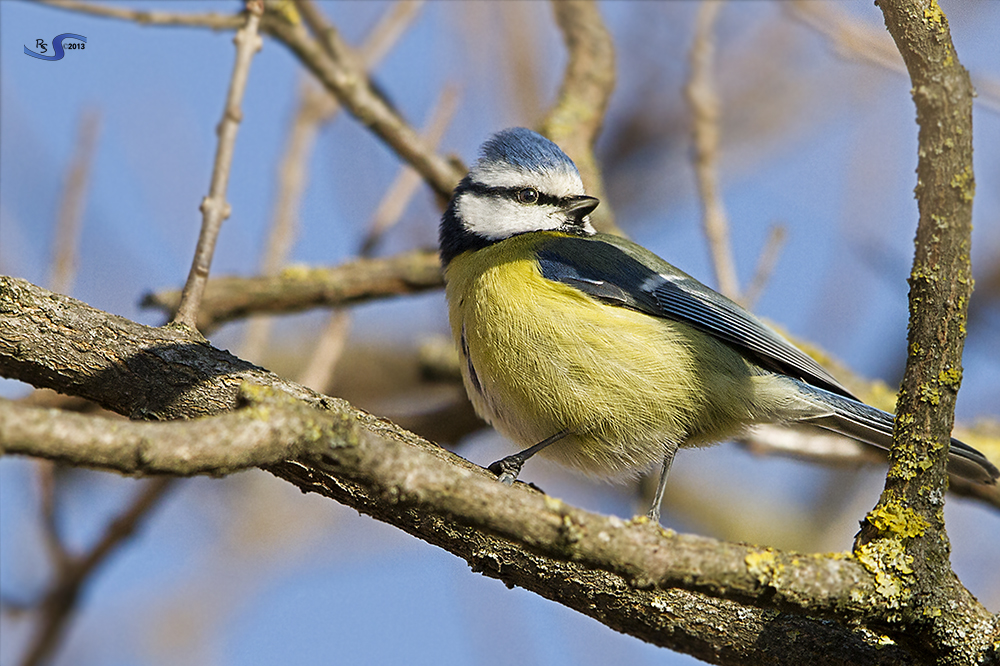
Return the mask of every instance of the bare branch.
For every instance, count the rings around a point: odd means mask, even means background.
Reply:
[[[208,277],[217,238],[224,220],[228,219],[231,211],[226,196],[236,137],[242,117],[241,105],[253,56],[262,48],[262,40],[257,32],[264,9],[263,0],[246,0],[246,23],[235,35],[236,56],[222,120],[217,128],[218,140],[209,193],[199,207],[204,216],[192,265],[172,322],[195,328],[202,297]]]
[[[241,14],[195,13],[180,13],[160,11],[148,11],[82,1],[83,0],[36,0],[41,4],[91,15],[135,22],[142,25],[193,27],[210,28],[214,30],[235,30],[244,25],[245,21]]]
[[[403,159],[412,165],[443,200],[448,198],[466,170],[461,164],[444,159],[429,149],[413,128],[374,90],[365,71],[349,46],[342,42],[334,29],[316,12],[312,17],[317,24],[317,30],[324,35],[324,46],[310,36],[304,27],[266,16],[262,27],[270,34],[284,43],[353,116],[377,135]],[[331,57],[326,49],[331,49],[340,54],[348,54],[346,59]]]
[[[900,74],[906,74],[906,68],[890,37],[884,31],[852,19],[846,12],[828,3],[807,2],[803,0],[793,0],[782,5],[788,14],[813,29],[829,41],[836,53],[842,57],[864,61]]]
[[[39,460],[36,472],[36,477],[38,482],[40,499],[40,519],[44,543],[54,570],[58,573],[62,572],[69,564],[70,556],[59,535],[56,517],[56,474],[57,470],[55,464],[49,460]]]
[[[0,400],[0,429],[3,455],[31,455],[76,466],[93,467],[133,475],[167,474],[181,476],[204,474],[218,476],[303,455],[318,437],[328,440],[350,438],[352,430],[326,431],[328,425],[315,421],[316,411],[297,402],[299,408],[279,411],[240,409],[214,417],[163,423],[123,421],[53,409],[38,408]],[[238,399],[244,402],[256,394],[265,394],[270,389],[249,384],[241,388]],[[310,428],[319,428],[309,440]],[[333,420],[328,427],[334,427],[341,421]]]
[[[713,32],[715,23],[722,8],[722,0],[707,0],[699,5],[693,45],[690,56],[690,78],[684,90],[692,111],[692,132],[694,147],[694,164],[703,210],[703,226],[710,250],[719,291],[735,300],[739,300],[740,289],[730,242],[727,217],[721,200],[717,165],[719,142],[719,102],[712,71],[714,64],[714,49]]]
[[[513,490],[497,483],[489,472],[403,432],[372,428],[377,422],[347,418],[349,411],[322,412],[266,387],[245,385],[241,393],[247,407],[213,417],[167,423],[116,422],[113,429],[103,418],[0,402],[0,433],[6,452],[75,460],[127,473],[222,474],[259,463],[297,484],[316,491],[352,494],[348,504],[396,525],[417,513],[428,523],[417,535],[436,543],[450,539],[448,522],[478,529],[483,535],[502,538],[553,559],[569,561],[617,574],[631,586],[687,589],[723,599],[747,601],[777,594],[777,607],[833,617],[877,592],[863,568],[848,558],[801,555],[670,533],[641,519],[629,522],[581,511],[520,484]],[[863,614],[877,620],[881,612],[873,608]],[[397,499],[386,503],[386,492]]]
[[[100,114],[92,110],[82,113],[79,124],[76,149],[66,180],[59,211],[54,238],[54,249],[49,286],[54,292],[69,293],[76,274],[80,232],[88,187],[90,170],[100,129]]]
[[[809,2],[805,0],[793,0],[780,5],[793,17],[802,22],[828,40],[836,53],[846,59],[856,60],[889,70],[898,74],[907,75],[907,69],[899,53],[886,33],[862,23],[831,3]],[[995,112],[1000,112],[1000,82],[995,78],[973,74],[972,79],[978,94],[974,101]]]
[[[959,64],[946,18],[934,0],[880,0],[886,23],[907,65],[912,80],[919,130],[919,155],[916,193],[919,210],[914,263],[910,278],[910,300],[909,353],[897,410],[896,439],[903,445],[894,447],[890,460],[893,466],[882,501],[904,502],[932,525],[942,529],[941,500],[945,483],[945,467],[949,436],[954,424],[954,402],[961,379],[961,360],[972,280],[969,253],[971,241],[971,216],[975,185],[972,167],[972,88],[967,71]],[[937,533],[929,540],[939,542]]]
[[[270,465],[267,469],[307,491],[318,492],[396,526],[467,560],[474,570],[536,592],[647,641],[707,658],[720,652],[732,660],[752,661],[770,651],[790,656],[772,663],[794,664],[818,633],[839,646],[840,663],[908,663],[905,653],[890,645],[879,645],[873,632],[850,623],[817,622],[816,618],[858,612],[878,625],[881,614],[874,584],[862,567],[848,557],[803,555],[666,532],[642,520],[628,522],[580,511],[521,485],[506,489],[485,471],[423,441],[401,438],[399,434],[335,413],[318,412],[255,386],[246,395],[254,401],[238,412],[194,421],[150,424],[125,422],[117,434],[118,442],[143,440],[144,454],[155,451],[166,456],[143,459],[162,468],[176,442],[208,435],[220,449],[229,441],[252,442],[257,432],[260,446],[271,450],[273,435],[285,443],[284,452],[300,458]],[[0,403],[0,440],[44,441],[64,451],[88,450],[106,440],[107,425],[85,423],[102,419]],[[756,605],[785,607],[789,615],[778,624]],[[43,438],[55,430],[71,440],[59,445]],[[109,450],[102,459],[126,461]],[[23,422],[45,431],[29,433]],[[271,421],[275,427],[261,427],[261,420]],[[41,411],[40,418],[19,413]],[[777,630],[797,625],[800,631]]]
[[[60,643],[60,639],[77,605],[81,592],[96,571],[141,525],[165,494],[174,481],[170,478],[160,478],[148,481],[142,490],[125,510],[109,524],[102,536],[90,550],[82,555],[70,557],[59,570],[55,578],[38,606],[41,616],[21,663],[22,666],[36,666],[48,660]],[[4,428],[4,418],[0,415],[0,429]]]
[[[225,277],[209,279],[199,316],[199,330],[209,330],[223,323],[255,313],[289,313],[320,306],[341,306],[374,299],[421,292],[443,286],[437,253],[430,251],[412,251],[388,258],[360,259],[332,268],[289,267],[277,275],[251,278]],[[141,304],[171,313],[180,299],[177,291],[165,291],[146,295]]]
[[[299,381],[304,385],[322,392],[329,386],[333,380],[335,368],[345,349],[351,326],[351,318],[349,312],[341,308],[331,313],[309,357],[304,369],[298,377]]]
[[[367,64],[367,68],[372,68],[383,59],[412,24],[424,4],[424,0],[397,0],[390,9],[386,11],[363,44],[359,49],[359,55],[362,62]]]
[[[761,253],[755,273],[742,298],[743,304],[750,310],[762,293],[776,265],[778,257],[786,239],[786,231],[784,226],[780,224],[773,224],[770,228],[764,249]]]
[[[323,406],[332,400],[208,345],[190,328],[169,326],[153,328],[96,310],[77,300],[45,290],[22,279],[0,276],[0,356],[0,376],[15,378],[33,385],[86,398],[104,407],[133,418],[168,420],[229,411],[236,406],[239,387],[245,382],[276,386],[310,404]]]

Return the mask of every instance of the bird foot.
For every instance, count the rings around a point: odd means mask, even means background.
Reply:
[[[493,473],[498,477],[498,481],[507,486],[512,486],[519,474],[523,463],[516,455],[504,458],[489,465],[488,470]]]

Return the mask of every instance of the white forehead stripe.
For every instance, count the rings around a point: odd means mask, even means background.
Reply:
[[[475,182],[491,187],[514,188],[533,187],[544,193],[559,197],[576,196],[584,194],[583,184],[579,176],[575,171],[561,170],[554,170],[543,172],[515,168],[508,165],[490,165],[480,165],[473,169],[470,174]]]

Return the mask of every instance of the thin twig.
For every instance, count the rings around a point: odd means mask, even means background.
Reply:
[[[303,385],[324,393],[332,382],[335,369],[344,351],[350,330],[351,322],[350,313],[342,308],[331,313],[298,380]]]
[[[56,515],[57,495],[56,465],[53,461],[42,460],[38,462],[36,473],[40,498],[40,519],[45,546],[57,576],[64,572],[70,561],[70,556],[59,534]]]
[[[67,174],[55,230],[53,257],[49,281],[49,288],[60,293],[70,293],[76,274],[80,234],[88,189],[90,172],[100,129],[100,113],[94,110],[89,110],[82,113],[78,127],[76,148]]]
[[[242,118],[241,104],[249,75],[251,61],[263,45],[258,30],[264,7],[263,0],[246,0],[246,24],[235,34],[236,56],[222,120],[218,128],[218,141],[209,194],[202,202],[200,209],[203,215],[202,225],[192,265],[173,322],[196,329],[197,316],[208,277],[216,243],[223,221],[229,217],[231,209],[226,199],[226,195],[238,128]]]
[[[286,262],[296,237],[298,212],[306,183],[308,161],[321,126],[333,118],[338,106],[325,91],[320,90],[310,82],[304,82],[300,89],[299,102],[285,152],[278,166],[278,190],[270,230],[260,262],[260,275],[275,275]]]
[[[367,69],[372,69],[390,52],[413,22],[424,4],[424,0],[398,0],[385,12],[359,49],[360,61],[366,64]]]
[[[742,301],[744,306],[751,309],[763,291],[772,274],[787,237],[787,231],[783,224],[774,224],[770,227],[763,251],[760,255],[755,273],[743,295]]]
[[[76,607],[81,591],[108,557],[134,533],[163,497],[175,479],[168,477],[149,480],[129,506],[108,525],[101,537],[90,550],[83,554],[71,558],[59,572],[38,606],[41,616],[32,638],[21,662],[21,666],[37,666],[48,661],[58,646]]]
[[[129,21],[144,25],[191,27],[201,27],[216,30],[236,30],[245,24],[245,19],[239,14],[221,14],[213,12],[203,13],[182,13],[139,10],[76,0],[36,0],[41,4],[95,16]]]
[[[788,14],[813,29],[824,37],[841,57],[864,61],[900,74],[906,74],[906,67],[890,36],[883,28],[865,24],[852,19],[843,11],[827,3],[806,2],[802,0],[793,0],[782,6]]]
[[[690,76],[685,91],[692,113],[692,131],[694,147],[694,166],[703,208],[703,226],[711,254],[717,283],[720,291],[731,298],[738,300],[740,291],[729,237],[727,216],[719,194],[718,161],[719,135],[719,100],[713,75],[714,53],[713,29],[722,7],[722,0],[707,0],[699,6],[693,43],[690,55]]]

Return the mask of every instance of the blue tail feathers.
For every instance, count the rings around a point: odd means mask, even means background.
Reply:
[[[891,447],[894,422],[894,415],[865,404],[798,381],[803,393],[830,407],[833,413],[803,421],[873,445],[888,451]],[[948,466],[949,472],[976,482],[994,484],[1000,476],[1000,470],[979,451],[957,439],[951,438]]]

